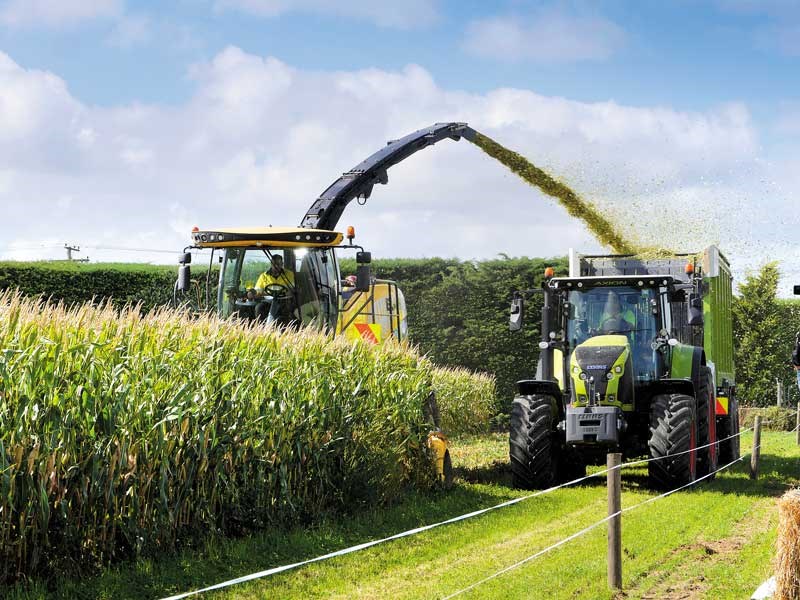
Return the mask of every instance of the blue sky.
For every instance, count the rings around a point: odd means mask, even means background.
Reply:
[[[615,100],[631,104],[666,104],[676,108],[701,109],[728,101],[744,101],[763,118],[799,96],[800,82],[796,71],[800,50],[800,39],[791,40],[792,33],[800,31],[800,4],[787,1],[671,1],[625,0],[598,2],[423,2],[433,15],[406,15],[396,23],[378,23],[373,15],[358,16],[358,6],[348,15],[310,8],[279,12],[273,16],[246,9],[248,2],[222,4],[211,0],[179,0],[175,2],[107,2],[113,7],[82,19],[47,22],[28,21],[0,29],[0,44],[22,66],[51,70],[67,80],[73,93],[88,104],[112,105],[137,100],[145,102],[180,102],[190,96],[194,84],[185,76],[191,63],[208,60],[231,43],[253,54],[274,56],[303,69],[350,70],[374,67],[398,69],[411,62],[426,67],[442,86],[480,92],[507,85],[584,101]],[[609,49],[606,57],[536,59],[510,55],[508,61],[467,49],[471,26],[493,18],[517,20],[523,27],[556,15],[573,22],[592,20],[616,25],[620,37],[601,43]]]
[[[692,247],[716,241],[729,251],[742,274],[763,256],[783,259],[786,274],[800,276],[794,209],[798,181],[800,120],[800,3],[787,0],[566,1],[562,2],[408,0],[403,3],[360,0],[180,0],[169,2],[119,0],[0,0],[0,216],[13,225],[0,234],[0,257],[41,258],[67,241],[96,247],[97,259],[164,260],[164,254],[125,254],[100,248],[123,245],[157,249],[180,247],[189,222],[240,224],[253,217],[268,222],[295,223],[309,203],[337,175],[390,139],[437,120],[466,120],[561,176],[643,240],[664,235],[665,224],[698,213],[676,243]],[[375,206],[351,215],[378,254],[490,256],[499,251],[519,255],[564,254],[566,245],[599,249],[561,210],[462,145],[429,152],[393,170],[392,183],[376,197]],[[402,240],[401,226],[424,233],[411,248]],[[458,242],[447,246],[436,233],[444,222]],[[521,236],[517,219],[530,210]]]

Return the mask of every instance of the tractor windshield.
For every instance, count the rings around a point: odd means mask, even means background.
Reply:
[[[610,288],[592,287],[584,291],[569,291],[569,313],[567,335],[572,348],[597,335],[623,334],[629,338],[636,378],[640,380],[648,380],[656,377],[655,368],[656,362],[653,358],[651,345],[658,332],[655,311],[656,290],[647,288],[619,287]]]
[[[338,269],[333,251],[326,248],[293,248],[260,246],[256,248],[226,248],[220,279],[218,303],[221,317],[235,316],[242,319],[272,322],[282,325],[312,325],[322,328],[335,326],[338,315],[338,300],[339,288]]]

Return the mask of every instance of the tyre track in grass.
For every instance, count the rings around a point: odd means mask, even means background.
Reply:
[[[663,571],[653,574],[654,585],[645,590],[634,590],[618,594],[615,598],[619,599],[662,600],[698,600],[711,597],[712,589],[715,585],[710,573],[718,565],[732,563],[750,545],[759,537],[771,532],[777,516],[777,508],[773,498],[765,498],[755,503],[734,525],[730,536],[711,540],[702,539],[690,544],[685,544],[672,551],[671,558],[679,561],[676,566],[667,571]],[[740,597],[732,589],[733,597]],[[714,592],[713,597],[722,597]]]

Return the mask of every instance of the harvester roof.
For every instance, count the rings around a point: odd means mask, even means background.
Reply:
[[[195,246],[203,248],[244,247],[249,246],[291,247],[325,247],[336,246],[343,240],[343,234],[335,231],[304,228],[278,227],[264,227],[258,228],[223,229],[203,230],[196,228],[192,231],[192,239]]]

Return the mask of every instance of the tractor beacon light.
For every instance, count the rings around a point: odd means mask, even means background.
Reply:
[[[546,279],[550,279],[554,277],[555,273],[554,268],[552,267],[547,267],[544,272],[544,276]]]
[[[348,226],[347,228],[347,232],[346,236],[349,241],[352,242],[352,241],[355,237],[355,230],[353,226]]]
[[[196,233],[200,231],[199,227],[198,226],[194,226],[192,229],[192,233]]]
[[[694,267],[693,263],[690,262],[686,264],[685,268],[685,272],[688,276],[694,273]]]

